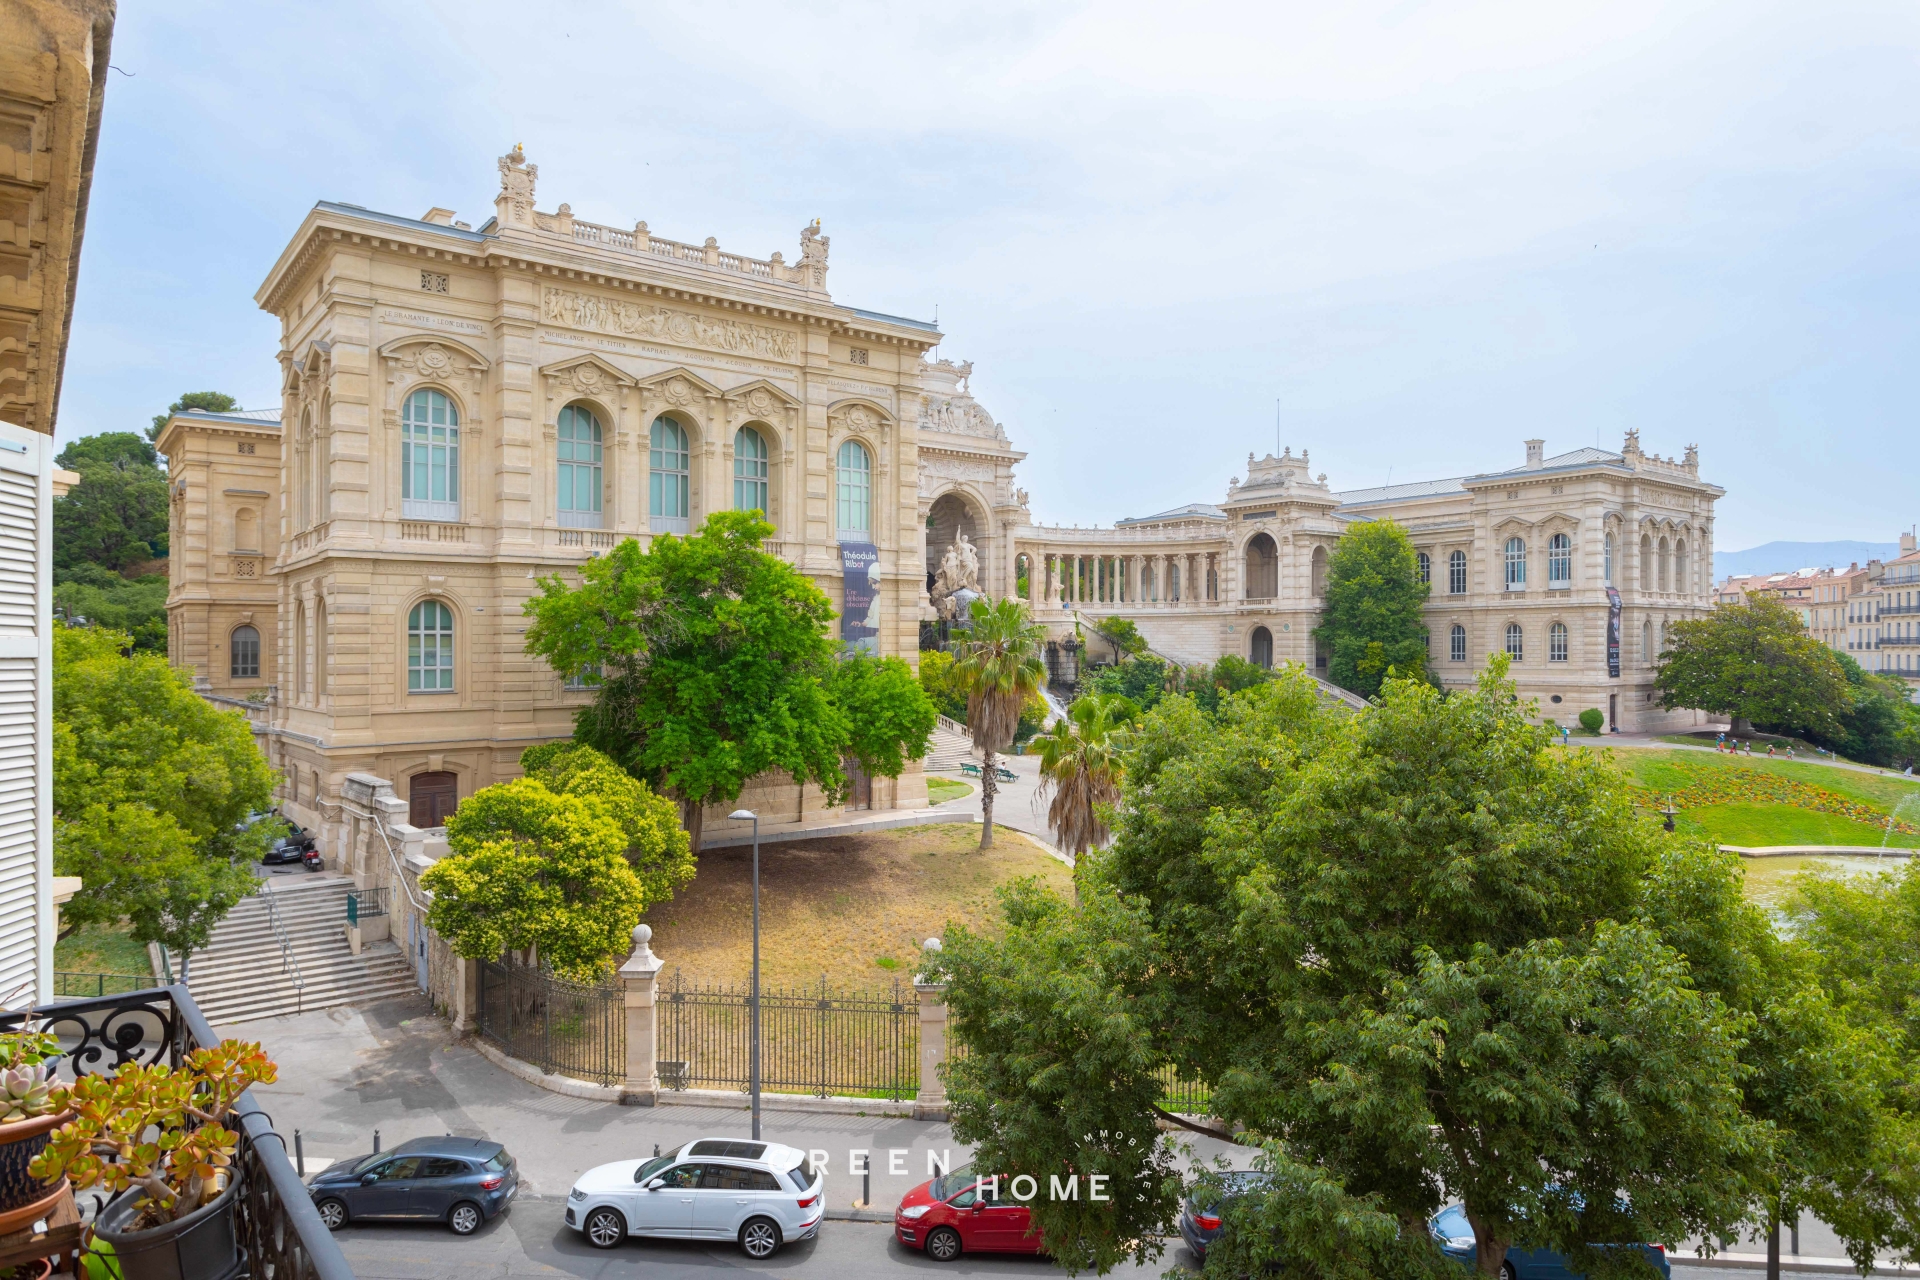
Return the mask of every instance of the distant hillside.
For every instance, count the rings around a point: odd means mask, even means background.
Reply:
[[[1746,550],[1714,553],[1714,569],[1716,580],[1722,580],[1731,575],[1739,576],[1790,571],[1808,567],[1822,568],[1831,567],[1842,568],[1852,563],[1864,565],[1871,559],[1890,560],[1899,554],[1898,542],[1874,543],[1856,541],[1808,542],[1776,542]]]

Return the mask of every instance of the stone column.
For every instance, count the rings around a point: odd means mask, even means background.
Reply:
[[[627,1063],[626,1077],[620,1097],[621,1105],[653,1106],[658,1101],[659,1085],[657,1073],[657,982],[662,963],[650,950],[651,928],[642,922],[632,930],[633,947],[630,955],[619,971],[624,991]]]
[[[928,980],[923,974],[915,976],[914,983],[919,1009],[919,1084],[912,1110],[914,1120],[946,1121],[948,1117],[946,1093],[939,1072],[946,1059],[946,1021],[945,984]],[[939,938],[928,938],[923,946],[928,958],[942,949]]]

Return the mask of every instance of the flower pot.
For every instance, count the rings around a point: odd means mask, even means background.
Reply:
[[[47,1144],[52,1132],[73,1118],[73,1112],[68,1111],[55,1115],[41,1116],[0,1124],[0,1214],[27,1207],[46,1199],[49,1194],[49,1185],[28,1173],[28,1166]]]
[[[131,1228],[146,1199],[137,1187],[121,1195],[102,1209],[92,1231],[104,1254],[105,1272],[119,1280],[229,1280],[243,1269],[234,1218],[239,1183],[235,1180],[212,1202],[178,1220],[157,1227],[137,1230]]]

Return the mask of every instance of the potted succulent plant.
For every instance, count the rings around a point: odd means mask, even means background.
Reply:
[[[107,1272],[131,1280],[214,1280],[237,1273],[242,1264],[232,1212],[237,1190],[233,1166],[239,1135],[226,1125],[240,1096],[252,1083],[273,1083],[278,1073],[258,1044],[228,1040],[215,1047],[192,1050],[181,1069],[127,1062],[111,1076],[84,1076],[69,1089],[73,1118],[55,1132],[31,1168],[39,1178],[67,1177],[78,1188],[104,1187],[119,1194],[100,1212],[92,1228],[92,1249],[112,1260]]]
[[[52,1061],[61,1054],[54,1035],[28,1030],[0,1035],[0,1231],[11,1231],[43,1214],[47,1202],[58,1197],[62,1189],[56,1177],[45,1182],[29,1168],[48,1142],[51,1132],[72,1117],[66,1109],[67,1090],[52,1079]]]

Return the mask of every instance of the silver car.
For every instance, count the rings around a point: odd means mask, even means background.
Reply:
[[[620,1161],[599,1166],[581,1176],[570,1191],[565,1222],[598,1248],[615,1248],[629,1236],[736,1240],[745,1253],[756,1260],[772,1256],[785,1242],[815,1237],[824,1211],[824,1170],[813,1167],[805,1151],[777,1144],[724,1138],[698,1139],[652,1159]]]

